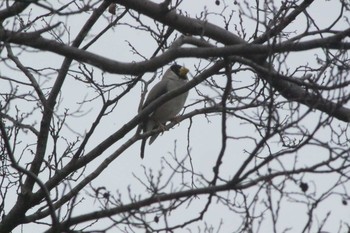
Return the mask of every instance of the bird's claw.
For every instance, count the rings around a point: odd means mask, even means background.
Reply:
[[[179,124],[181,120],[181,117],[180,116],[176,116],[172,118],[171,121],[176,122],[174,123]]]

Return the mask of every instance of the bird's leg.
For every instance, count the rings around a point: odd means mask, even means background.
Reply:
[[[182,116],[178,115],[174,117],[170,120],[173,121],[177,124],[179,124],[181,120],[180,121],[180,117]]]
[[[161,133],[163,133],[165,130],[166,132],[165,123],[164,124],[159,121],[155,121],[157,127],[152,128],[155,129],[161,129]]]

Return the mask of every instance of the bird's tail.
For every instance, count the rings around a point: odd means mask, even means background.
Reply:
[[[141,143],[140,154],[141,159],[145,158],[144,157],[145,151],[145,147],[147,138],[143,138],[145,139],[142,139]]]
[[[150,145],[154,142],[157,137],[158,137],[159,133],[158,133],[156,134],[155,134],[150,137],[149,144]]]

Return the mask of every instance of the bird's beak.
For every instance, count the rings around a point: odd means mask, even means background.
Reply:
[[[181,67],[180,70],[179,74],[181,75],[179,76],[183,76],[182,77],[186,75],[189,71],[190,70],[184,67]]]

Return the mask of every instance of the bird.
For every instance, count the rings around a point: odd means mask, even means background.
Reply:
[[[190,70],[185,67],[177,64],[173,64],[164,74],[162,78],[150,91],[141,109],[143,109],[160,97],[165,94],[180,87],[188,82],[187,74]],[[142,129],[144,133],[158,128],[163,127],[166,122],[175,118],[184,106],[188,95],[188,91],[169,100],[154,110],[142,123]],[[145,146],[147,138],[143,138],[141,145],[141,158],[144,158],[144,154]],[[160,134],[158,133],[151,136],[149,142],[150,146],[158,136]]]

